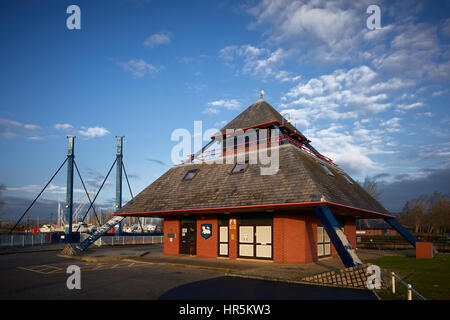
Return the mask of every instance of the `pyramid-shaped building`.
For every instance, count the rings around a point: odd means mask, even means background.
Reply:
[[[211,143],[179,165],[175,165],[120,209],[116,215],[142,217],[164,217],[164,254],[189,254],[204,257],[222,257],[230,259],[243,258],[271,260],[276,263],[304,263],[313,262],[326,256],[341,257],[345,254],[353,261],[359,261],[353,249],[356,245],[356,233],[355,218],[392,218],[385,208],[372,197],[353,179],[329,159],[314,149],[307,138],[261,97],[212,137]]]

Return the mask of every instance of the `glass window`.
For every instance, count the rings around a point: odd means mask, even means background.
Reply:
[[[328,175],[333,176],[335,175],[329,170],[329,169],[326,165],[320,162],[318,163],[321,165]]]
[[[353,184],[353,182],[344,174],[342,174],[347,181],[351,184]]]
[[[199,169],[191,169],[193,170],[189,170],[183,178],[182,180],[190,180],[194,178]]]

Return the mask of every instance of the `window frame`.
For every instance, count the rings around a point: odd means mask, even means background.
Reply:
[[[198,168],[196,169],[192,169],[188,170],[182,179],[182,181],[188,181],[194,179],[197,174],[199,170]],[[191,178],[187,178],[187,176],[191,173],[193,173],[193,176]]]
[[[335,174],[324,164],[325,163],[319,162],[319,165],[324,169],[325,173],[329,175],[329,176],[333,176],[334,178]]]
[[[236,162],[231,171],[230,174],[234,174],[243,173],[247,170],[249,163],[248,159],[247,161],[246,159],[244,163],[241,162]],[[239,171],[235,171],[236,167],[239,165],[244,165],[242,164],[246,164],[245,165],[244,169]]]

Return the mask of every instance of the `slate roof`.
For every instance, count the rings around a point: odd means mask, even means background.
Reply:
[[[247,169],[242,173],[231,173],[234,163],[229,164],[206,162],[192,163],[175,166],[170,169],[120,209],[117,214],[124,214],[178,211],[198,209],[269,205],[278,204],[292,204],[316,202],[328,202],[375,212],[388,215],[388,211],[347,175],[354,184],[350,184],[344,177],[343,171],[325,162],[322,162],[335,176],[328,175],[319,163],[319,159],[291,144],[286,144],[278,147],[279,153],[279,169],[277,173],[272,175],[262,175],[260,171],[261,164],[257,163],[248,165]],[[276,121],[283,123],[283,118],[277,111],[264,101],[260,99],[223,128],[244,128],[267,122]],[[190,169],[200,169],[192,180],[181,180]]]
[[[285,118],[263,99],[260,99],[250,106],[230,122],[220,130],[222,134],[226,133],[226,129],[242,129],[247,128],[252,126],[270,122],[277,121],[292,130],[297,132],[303,136],[303,134],[298,130]]]
[[[130,213],[228,207],[290,203],[327,201],[357,208],[383,213],[388,213],[383,207],[355,182],[351,185],[342,175],[342,171],[330,165],[325,164],[336,176],[329,176],[319,164],[317,159],[292,145],[288,144],[279,147],[280,166],[276,175],[261,175],[260,164],[250,164],[244,173],[230,173],[235,164],[216,164],[207,162],[182,165],[173,167],[124,206],[118,213]],[[182,179],[190,169],[200,169],[192,180],[183,181]]]

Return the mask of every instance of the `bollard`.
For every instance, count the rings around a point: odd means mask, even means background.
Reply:
[[[408,287],[408,291],[407,298],[408,300],[412,300],[412,289],[411,291],[412,287],[411,284],[408,284],[407,287]]]
[[[392,274],[392,292],[394,295],[396,290],[395,285],[395,274],[394,272],[390,273]]]

